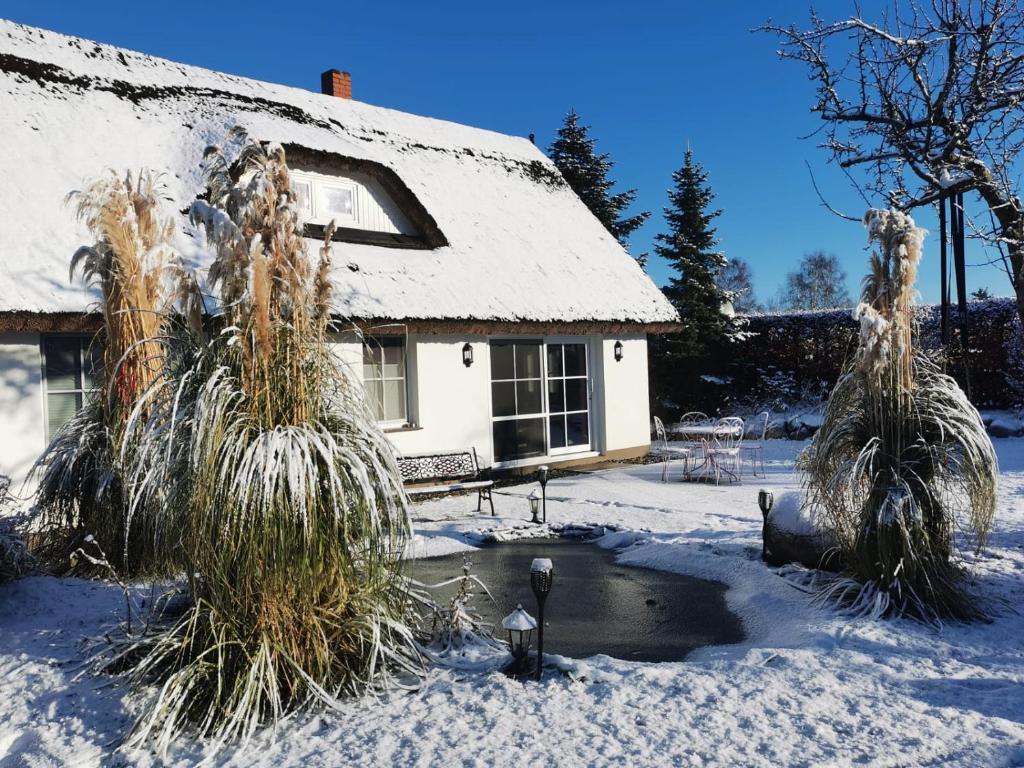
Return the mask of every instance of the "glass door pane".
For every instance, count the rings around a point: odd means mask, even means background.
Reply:
[[[590,385],[586,343],[548,343],[547,348],[548,378],[547,385],[549,414],[548,419],[550,453],[561,453],[588,449],[591,442],[589,424],[589,399]]]
[[[543,343],[538,340],[491,341],[490,350],[491,373],[492,433],[495,462],[505,462],[546,455],[546,439],[543,372],[542,367]]]

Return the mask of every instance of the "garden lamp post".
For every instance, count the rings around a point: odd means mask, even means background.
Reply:
[[[506,674],[513,676],[522,675],[532,639],[532,632],[537,626],[536,620],[525,611],[521,604],[517,604],[516,610],[504,618],[502,622],[502,627],[508,634],[508,640],[513,660],[505,669]]]
[[[541,524],[541,519],[539,518],[540,506],[540,500],[535,491],[533,491],[528,497],[532,518],[531,522],[535,524]]]
[[[773,505],[773,492],[763,488],[758,491],[758,504],[763,516],[762,541],[762,559],[768,561],[767,544],[768,515]]]
[[[547,465],[542,465],[538,468],[539,480],[542,491],[543,521],[546,525],[546,486],[548,481],[549,469]]]
[[[551,560],[547,558],[535,558],[531,565],[530,583],[538,604],[538,643],[537,662],[534,675],[538,682],[541,678],[543,662],[543,646],[544,610],[545,602],[551,590],[553,578],[553,565]]]

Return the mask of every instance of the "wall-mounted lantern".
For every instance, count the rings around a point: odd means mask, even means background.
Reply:
[[[623,360],[623,345],[621,341],[616,341],[614,348],[614,358],[616,362]]]
[[[468,368],[473,364],[473,349],[470,343],[466,342],[462,349],[462,357],[464,365]]]

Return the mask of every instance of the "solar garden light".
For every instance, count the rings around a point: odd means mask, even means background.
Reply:
[[[543,517],[543,521],[546,525],[546,487],[549,477],[549,467],[546,465],[541,465],[538,469],[540,483],[542,491]]]
[[[552,588],[553,576],[553,565],[551,560],[547,558],[536,558],[532,561],[530,578],[531,586],[538,604],[538,643],[537,662],[534,675],[537,682],[541,679],[543,659],[544,604]]]
[[[534,490],[528,497],[532,518],[531,522],[535,524],[540,524],[541,522],[539,517],[540,505],[540,499]]]
[[[537,621],[525,611],[521,604],[517,604],[516,610],[504,618],[502,622],[502,628],[508,632],[509,644],[513,659],[512,663],[505,668],[505,673],[513,676],[523,674],[532,638],[532,631],[537,628]]]
[[[762,541],[762,559],[767,561],[767,546],[766,542],[768,521],[768,515],[772,508],[774,499],[773,493],[769,490],[763,488],[758,491],[758,504],[763,516]]]

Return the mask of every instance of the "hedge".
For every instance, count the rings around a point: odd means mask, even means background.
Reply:
[[[681,357],[672,351],[672,335],[652,337],[650,352],[652,411],[671,419],[689,410],[700,410],[711,414],[760,409],[780,410],[783,405],[823,401],[856,348],[858,327],[849,310],[754,314],[741,319],[742,331],[733,343],[719,346],[700,357]],[[951,343],[943,350],[940,339],[940,308],[936,305],[923,305],[915,308],[920,344],[969,392],[972,402],[979,408],[1013,409],[1024,404],[1024,336],[1013,299],[1002,298],[971,302],[968,306],[968,345],[961,344],[956,306],[950,309]]]

